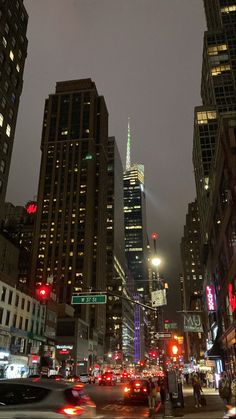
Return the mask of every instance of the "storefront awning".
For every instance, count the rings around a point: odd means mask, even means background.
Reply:
[[[206,354],[207,354],[207,358],[211,359],[222,358],[222,349],[217,336],[214,342],[212,348],[208,350]]]

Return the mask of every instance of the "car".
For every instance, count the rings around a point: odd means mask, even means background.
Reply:
[[[133,401],[138,401],[147,403],[148,399],[148,382],[149,381],[140,379],[136,380],[137,379],[133,380],[132,380],[125,386],[124,391],[124,402]]]
[[[107,372],[103,374],[98,378],[98,383],[100,386],[103,385],[116,385],[116,381],[117,381],[116,375],[111,372]]]
[[[83,384],[89,383],[89,377],[88,373],[82,373],[79,375],[81,383],[85,383]]]
[[[57,381],[45,379],[36,379],[21,378],[17,379],[5,379],[0,381],[0,417],[6,419],[14,419],[18,418],[31,419],[61,419],[71,417],[75,419],[88,419],[96,418],[96,406],[84,392],[83,385],[79,384],[70,383],[63,381]]]
[[[129,380],[130,380],[131,376],[131,374],[125,371],[122,373],[121,372],[120,379],[121,377],[121,382],[123,382]]]
[[[80,377],[76,375],[70,375],[66,377],[66,380],[72,382],[81,382]]]
[[[58,374],[53,374],[49,376],[48,375],[48,379],[58,381],[64,380],[64,377],[62,375]]]
[[[88,379],[89,377],[89,381],[88,381],[91,385],[93,383],[94,385],[96,381],[96,377],[92,374],[89,374]]]

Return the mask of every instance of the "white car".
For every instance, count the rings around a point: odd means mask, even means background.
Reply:
[[[87,373],[83,373],[79,375],[81,383],[85,383],[83,384],[89,383],[90,379],[89,380],[89,375]]]
[[[63,381],[58,382],[53,380],[36,378],[32,379],[5,379],[0,381],[0,417],[6,419],[65,419],[69,417],[76,419],[91,419],[96,417],[96,407],[89,397],[85,393],[81,384],[68,383]]]

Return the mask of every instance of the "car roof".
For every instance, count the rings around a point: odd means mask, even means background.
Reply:
[[[37,379],[39,378],[34,379],[24,378],[20,378],[16,379],[6,379],[0,380],[0,387],[3,383],[8,385],[12,384],[23,385],[28,385],[32,386],[39,387],[51,390],[62,390],[75,387],[75,383],[69,383],[62,381],[59,382],[57,381],[41,378],[43,379]]]

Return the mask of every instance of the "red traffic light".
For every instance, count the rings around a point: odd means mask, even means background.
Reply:
[[[39,298],[39,299],[44,300],[45,300],[49,299],[51,290],[50,286],[47,284],[44,284],[40,285],[37,289],[37,294]]]
[[[179,349],[177,345],[173,345],[171,349],[171,350],[173,354],[174,355],[178,355]]]
[[[180,355],[181,355],[181,347],[178,342],[178,341],[173,340],[169,342],[168,349],[168,355],[172,357],[176,357]]]

